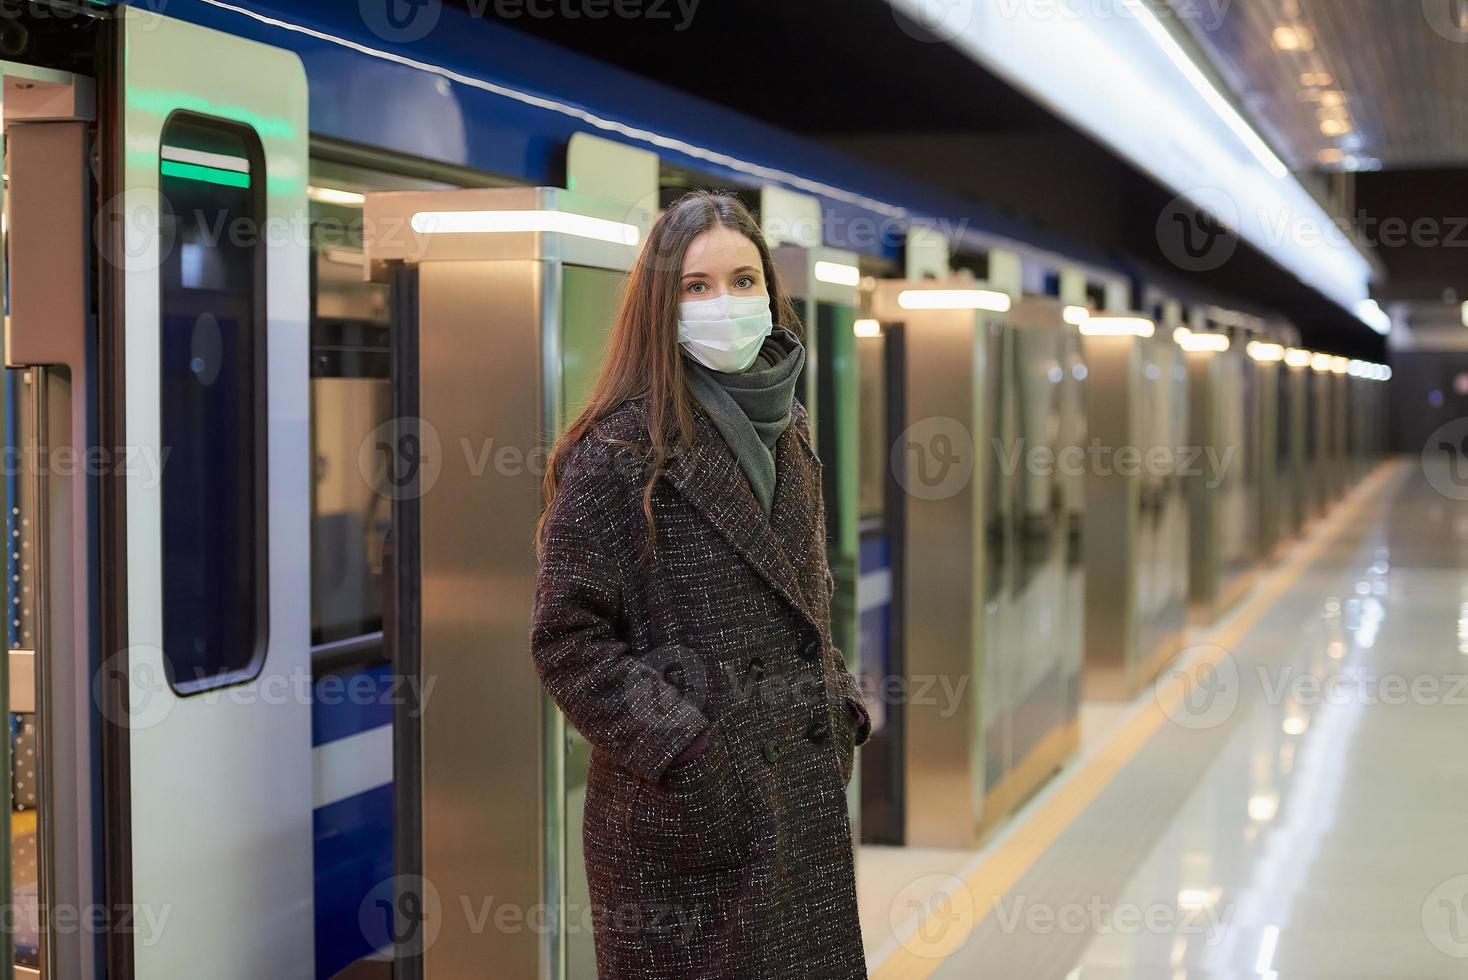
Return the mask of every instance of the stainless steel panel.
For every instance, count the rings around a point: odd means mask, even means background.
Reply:
[[[893,312],[904,321],[907,400],[903,432],[892,461],[908,491],[903,501],[905,525],[904,642],[909,686],[927,684],[930,697],[910,699],[905,708],[906,843],[918,847],[966,847],[975,845],[983,813],[984,761],[978,680],[983,674],[982,648],[983,620],[981,554],[985,454],[975,435],[984,431],[983,407],[975,388],[985,369],[980,316],[963,310]],[[968,460],[955,463],[959,471],[931,469],[946,446]],[[965,462],[974,468],[963,476]]]
[[[1085,692],[1087,698],[1120,699],[1130,695],[1132,666],[1136,658],[1139,551],[1139,480],[1113,467],[1102,467],[1093,462],[1087,465],[1086,494]],[[1138,403],[1143,361],[1136,337],[1089,336],[1082,339],[1087,370],[1085,408],[1090,443],[1110,449],[1138,445],[1140,408]]]
[[[1253,386],[1254,415],[1250,433],[1251,452],[1258,475],[1255,497],[1256,509],[1256,556],[1261,560],[1269,560],[1274,554],[1278,545],[1283,512],[1290,506],[1284,488],[1284,475],[1281,471],[1280,444],[1280,362],[1261,362],[1252,364],[1256,382]]]
[[[555,267],[535,260],[427,262],[420,267],[421,415],[437,434],[443,465],[435,483],[421,498],[422,570],[422,667],[425,683],[440,679],[422,721],[423,871],[444,910],[436,940],[424,952],[424,975],[431,980],[481,975],[490,964],[498,975],[536,978],[553,960],[554,930],[474,928],[461,903],[497,902],[527,910],[555,900],[560,875],[545,868],[547,847],[559,851],[561,825],[548,825],[543,781],[543,735],[548,707],[526,648],[536,567],[531,532],[541,507],[540,477],[533,466],[495,467],[476,473],[474,461],[492,438],[494,450],[518,450],[523,459],[541,446],[547,429],[542,384],[547,279]]]

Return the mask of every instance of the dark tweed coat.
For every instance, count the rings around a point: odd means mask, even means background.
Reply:
[[[855,682],[831,643],[820,463],[810,445],[805,410],[796,402],[791,425],[776,444],[777,484],[771,516],[765,518],[726,443],[700,413],[694,450],[675,459],[654,489],[655,547],[648,558],[642,500],[645,472],[636,452],[614,443],[646,441],[644,403],[633,401],[612,414],[568,453],[545,528],[532,635],[534,662],[549,693],[593,746],[583,830],[600,977],[606,980],[853,978],[866,976],[856,905],[851,834],[844,793],[855,748],[870,730]]]

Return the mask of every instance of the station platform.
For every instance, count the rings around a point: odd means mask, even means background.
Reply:
[[[1414,458],[1385,463],[1283,555],[1221,623],[1190,633],[1188,648],[1150,690],[1129,706],[979,852],[863,848],[857,867],[870,974],[882,980],[935,977],[1070,980],[1216,980],[1220,978],[1468,978],[1468,752],[1468,508],[1433,491]]]

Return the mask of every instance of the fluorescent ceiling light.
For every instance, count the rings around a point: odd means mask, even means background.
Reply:
[[[1392,369],[1388,366],[1384,365],[1379,365],[1379,370],[1378,379],[1382,381],[1390,381],[1393,375]]]
[[[866,338],[879,337],[881,334],[881,327],[878,320],[870,318],[863,318],[855,320],[853,329],[856,336]]]
[[[1186,351],[1193,352],[1220,352],[1227,351],[1230,346],[1230,339],[1226,334],[1194,332],[1178,341],[1179,345]]]
[[[1294,368],[1305,368],[1311,366],[1312,360],[1311,351],[1300,349],[1290,348],[1285,353],[1284,359],[1287,366]]]
[[[946,310],[971,309],[1002,313],[1010,310],[1011,300],[1007,294],[995,290],[975,289],[963,289],[935,290],[920,289],[902,291],[898,297],[898,304],[905,310]]]
[[[1278,362],[1284,360],[1285,352],[1281,344],[1258,341],[1251,341],[1246,346],[1246,352],[1254,360],[1264,362]]]
[[[846,264],[827,261],[817,261],[814,266],[814,275],[817,280],[831,284],[854,287],[858,286],[860,281],[860,271],[858,267]]]
[[[1367,294],[1374,271],[1371,258],[1338,228],[1334,220],[1234,106],[1221,83],[1216,89],[1201,58],[1196,64],[1168,28],[1178,24],[1156,0],[1120,0],[1110,16],[1053,17],[1055,4],[1003,2],[948,4],[963,9],[963,16],[943,18],[955,46],[1179,196],[1161,216],[1169,231],[1181,231],[1192,210],[1200,208],[1336,305],[1349,311]],[[933,21],[934,0],[887,0],[892,7],[920,20]]]
[[[1322,353],[1314,353],[1311,359],[1311,367],[1314,371],[1323,373],[1331,371],[1332,359],[1330,355]]]
[[[1331,357],[1330,371],[1335,374],[1342,375],[1347,374],[1349,366],[1349,359],[1342,356]]]
[[[1088,318],[1086,322],[1080,325],[1080,332],[1087,336],[1121,336],[1150,337],[1155,334],[1155,325],[1152,320],[1144,317],[1128,316],[1094,315]]]
[[[410,221],[413,231],[425,234],[555,233],[630,246],[638,245],[640,232],[636,225],[566,212],[539,210],[516,211],[428,211],[415,213]]]
[[[318,203],[345,206],[360,206],[365,204],[365,195],[361,193],[337,188],[312,185],[308,187],[308,198]]]
[[[1091,314],[1086,307],[1075,305],[1069,305],[1064,308],[1063,313],[1064,320],[1069,324],[1077,326],[1085,323]],[[1465,304],[1465,321],[1468,321],[1468,304]]]
[[[1353,377],[1366,377],[1370,376],[1372,366],[1368,363],[1357,359],[1350,359],[1346,373]]]
[[[1462,324],[1466,327],[1468,327],[1468,301],[1464,301],[1460,308]]]
[[[1203,99],[1246,146],[1271,175],[1278,179],[1286,178],[1290,171],[1263,139],[1214,86],[1164,25],[1159,21],[1146,0],[1123,0],[1152,38]]]
[[[1359,319],[1382,336],[1389,334],[1392,326],[1391,318],[1374,299],[1364,299],[1357,303],[1356,313]]]
[[[232,155],[210,152],[164,144],[161,148],[161,159],[204,167],[234,171],[246,174],[250,172],[250,162],[245,158]]]
[[[1174,342],[1181,346],[1192,333],[1189,327],[1180,326],[1175,328],[1172,335]]]
[[[1313,39],[1307,29],[1289,26],[1281,26],[1274,29],[1272,33],[1272,40],[1275,47],[1282,51],[1312,50],[1313,46]]]

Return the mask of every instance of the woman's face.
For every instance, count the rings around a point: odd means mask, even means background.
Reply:
[[[722,295],[743,296],[757,296],[766,294],[767,288],[763,273],[759,251],[751,240],[735,230],[720,226],[700,234],[691,242],[686,253],[682,271],[680,300],[684,302],[706,300]]]

